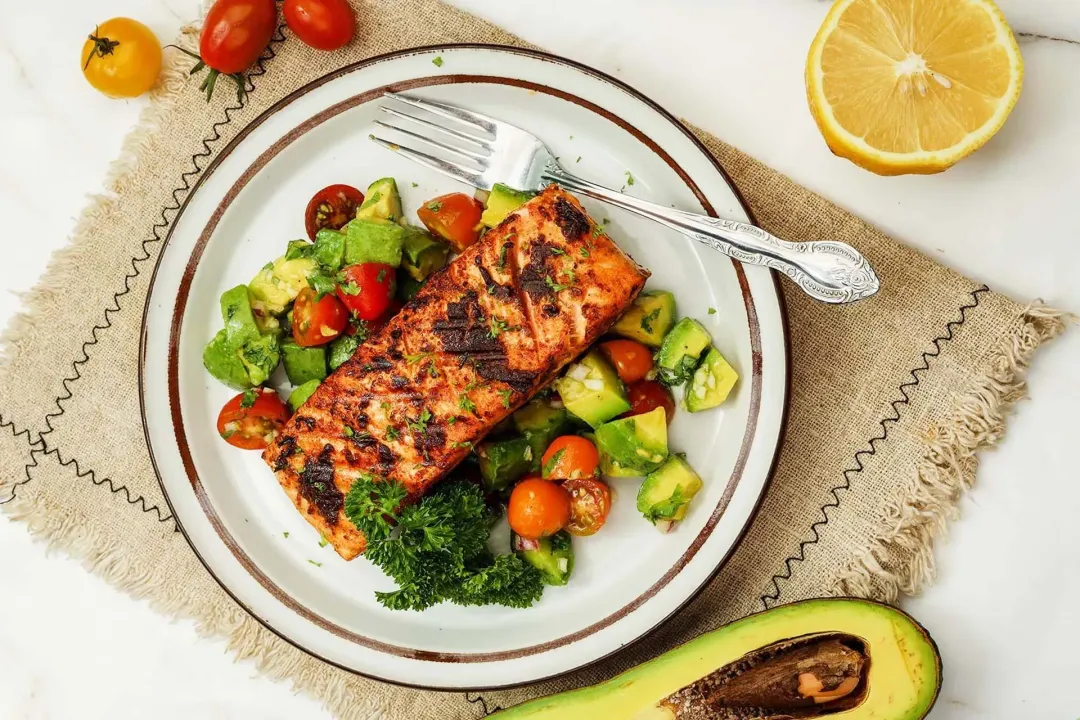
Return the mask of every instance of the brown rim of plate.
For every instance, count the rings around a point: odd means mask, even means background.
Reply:
[[[749,419],[740,452],[725,491],[708,522],[676,564],[649,589],[615,613],[589,627],[553,641],[511,651],[465,654],[430,652],[391,645],[360,636],[325,620],[298,604],[268,579],[252,562],[225,529],[206,496],[187,447],[178,398],[178,347],[180,324],[191,283],[201,255],[222,214],[248,181],[285,147],[310,130],[342,112],[368,102],[388,91],[399,91],[444,84],[481,82],[514,86],[548,94],[576,104],[598,114],[630,133],[669,165],[693,193],[708,214],[715,216],[715,211],[690,177],[666,152],[633,126],[589,101],[543,85],[506,78],[472,75],[454,75],[420,78],[384,86],[341,101],[303,122],[262,153],[231,187],[202,232],[182,278],[170,332],[168,370],[170,408],[179,449],[186,472],[202,508],[218,535],[245,569],[278,600],[309,621],[338,636],[379,651],[413,659],[437,662],[489,662],[512,659],[547,651],[571,643],[616,622],[655,595],[693,558],[719,521],[738,484],[755,434],[760,405],[762,365],[759,324],[742,265],[732,260],[746,307],[752,351],[752,392]],[[381,62],[437,50],[476,49],[512,53],[564,65],[616,87],[653,110],[674,125],[708,158],[738,199],[747,216],[754,220],[744,198],[715,158],[681,122],[639,92],[600,71],[548,53],[505,46],[482,44],[445,44],[398,51],[356,62],[315,80],[285,96],[244,127],[203,171],[171,224],[162,248],[168,245],[177,222],[192,197],[223,160],[258,126],[300,97],[334,79]],[[687,598],[654,626],[610,653],[547,677],[496,687],[505,688],[551,679],[599,661],[651,633],[698,595],[728,560],[758,512],[772,477],[786,427],[790,378],[790,344],[783,296],[776,273],[772,273],[780,306],[786,358],[783,414],[776,449],[763,489],[732,546],[710,574]],[[358,671],[312,653],[253,613],[214,573],[189,537],[173,508],[159,471],[146,427],[144,380],[146,326],[150,300],[159,265],[155,264],[143,313],[139,373],[140,406],[148,450],[167,503],[180,530],[199,559],[222,588],[256,620],[290,644],[336,667],[361,675]],[[371,676],[378,680],[411,687],[427,687]],[[489,689],[483,686],[476,688],[434,688],[441,690]]]

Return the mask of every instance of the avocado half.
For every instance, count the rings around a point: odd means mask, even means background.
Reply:
[[[925,629],[900,610],[880,603],[855,599],[835,598],[797,602],[752,615],[710,632],[601,684],[527,702],[490,716],[499,720],[737,720],[749,719],[772,720],[826,717],[838,720],[916,720],[925,717],[937,699],[941,681],[941,661],[935,644]]]

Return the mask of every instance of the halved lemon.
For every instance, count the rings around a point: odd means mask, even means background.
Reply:
[[[1016,40],[999,9],[989,0],[836,0],[814,41],[807,60],[806,79],[810,109],[831,151],[881,175],[941,172],[981,147],[1001,128],[1016,102],[1022,86],[1023,62]]]

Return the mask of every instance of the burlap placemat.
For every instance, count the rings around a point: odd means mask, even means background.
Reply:
[[[818,305],[784,284],[791,334],[792,389],[787,432],[772,487],[746,539],[709,588],[656,634],[602,664],[540,686],[472,695],[407,690],[356,677],[313,659],[274,636],[235,604],[206,572],[176,529],[151,467],[138,417],[137,367],[141,314],[151,270],[180,203],[215,153],[263,109],[297,87],[348,62],[408,47],[447,42],[522,43],[498,28],[434,0],[355,0],[361,31],[350,49],[332,54],[315,52],[280,32],[250,77],[250,95],[245,107],[221,91],[209,107],[185,72],[190,63],[175,54],[153,103],[112,169],[105,194],[95,198],[78,223],[71,244],[57,255],[4,337],[0,390],[0,497],[13,496],[4,508],[52,545],[82,559],[89,569],[169,616],[194,618],[201,633],[225,638],[240,658],[253,659],[261,670],[321,699],[338,717],[400,720],[474,718],[488,709],[604,678],[723,622],[778,603],[827,594],[849,594],[892,601],[916,590],[933,575],[932,544],[975,476],[977,452],[1000,439],[1009,408],[1026,393],[1022,375],[1038,346],[1064,328],[1060,313],[1015,302],[948,270],[702,131],[697,133],[733,177],[761,225],[790,240],[833,238],[852,243],[869,257],[883,281],[880,295],[851,307]],[[188,31],[177,41],[191,48],[195,35]]]

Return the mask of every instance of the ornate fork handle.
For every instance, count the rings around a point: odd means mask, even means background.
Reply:
[[[881,284],[867,259],[850,245],[833,241],[793,243],[779,239],[760,228],[746,223],[707,216],[669,208],[623,194],[569,174],[560,167],[552,165],[545,169],[544,178],[572,191],[604,201],[660,223],[741,262],[768,267],[785,274],[810,296],[827,303],[849,303],[874,295]]]

